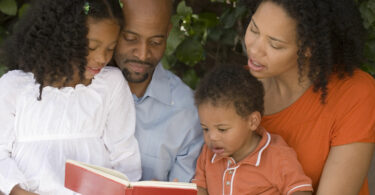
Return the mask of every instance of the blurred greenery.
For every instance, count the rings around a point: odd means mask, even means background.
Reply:
[[[190,86],[194,88],[206,71],[216,64],[231,63],[246,64],[246,56],[244,48],[243,37],[245,31],[248,15],[248,11],[245,7],[238,5],[238,0],[174,0],[175,12],[172,17],[173,28],[170,33],[165,54],[162,60],[164,66],[177,74]],[[365,51],[365,62],[362,66],[363,70],[375,75],[375,0],[355,0],[359,5],[360,11],[364,20],[364,25],[368,32]],[[29,6],[29,0],[0,0],[0,44],[9,35],[16,24],[18,19]],[[0,75],[7,71],[0,63]]]

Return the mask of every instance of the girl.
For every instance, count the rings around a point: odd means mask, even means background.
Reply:
[[[118,0],[40,0],[35,3],[19,22],[14,33],[5,44],[6,64],[10,71],[0,78],[0,191],[6,194],[64,194],[72,192],[63,187],[65,159],[71,159],[116,169],[123,172],[132,180],[137,180],[141,177],[140,158],[138,144],[134,136],[135,122],[135,113],[130,90],[120,71],[115,67],[105,67],[112,57],[120,30],[122,22],[122,11]]]
[[[371,76],[357,68],[361,63],[363,46],[363,29],[360,15],[353,0],[257,0],[250,2],[250,8],[254,13],[247,28],[245,38],[248,57],[248,64],[251,74],[261,80],[265,88],[265,116],[262,121],[262,125],[271,132],[281,135],[289,145],[295,149],[306,174],[311,177],[316,194],[343,195],[369,194],[366,177],[374,149],[375,135],[375,82]]]

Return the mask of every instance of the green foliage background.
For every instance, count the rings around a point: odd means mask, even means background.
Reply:
[[[243,37],[248,20],[248,11],[245,7],[238,5],[238,0],[174,0],[175,12],[172,18],[173,27],[169,36],[165,55],[162,60],[165,67],[171,70],[181,77],[188,85],[194,88],[206,71],[216,64],[231,63],[242,64],[246,65],[246,56],[244,48]],[[375,0],[354,0],[358,3],[364,21],[364,25],[368,32],[365,52],[366,60],[361,69],[375,75]],[[9,35],[16,24],[18,19],[29,6],[29,0],[0,0],[0,43]],[[0,63],[0,75],[7,71]]]

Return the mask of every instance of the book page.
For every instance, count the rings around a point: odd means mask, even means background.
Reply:
[[[146,186],[163,187],[177,188],[186,189],[197,189],[196,185],[195,183],[177,182],[158,181],[140,181],[138,182],[131,182],[131,185],[134,186]]]
[[[73,160],[67,160],[66,163],[68,163],[81,167],[90,171],[98,174],[111,179],[120,183],[122,183],[128,186],[129,186],[130,183],[129,180],[126,175],[120,172],[113,169],[108,168],[94,165],[81,162]]]

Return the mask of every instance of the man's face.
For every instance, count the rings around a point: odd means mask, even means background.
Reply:
[[[155,68],[163,56],[166,46],[166,42],[170,26],[169,16],[165,16],[166,14],[151,12],[132,10],[130,6],[129,9],[124,9],[125,21],[125,25],[120,35],[116,51],[115,58],[117,64],[122,71],[128,82],[141,83],[150,79]]]

